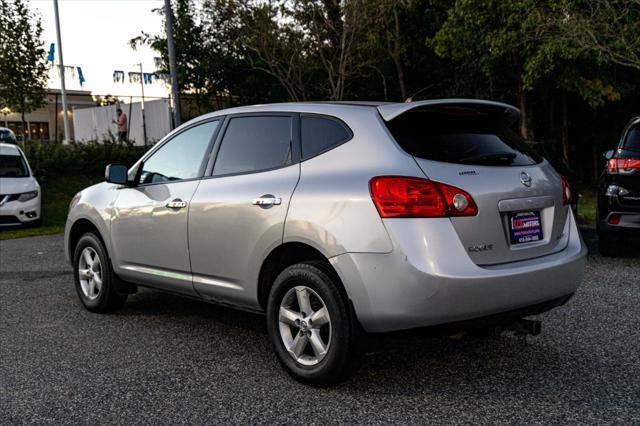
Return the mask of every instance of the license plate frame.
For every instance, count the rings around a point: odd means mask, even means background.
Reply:
[[[543,236],[541,213],[539,210],[527,210],[529,211],[510,212],[508,215],[508,220],[509,234],[511,245],[517,245],[542,241],[544,237]]]

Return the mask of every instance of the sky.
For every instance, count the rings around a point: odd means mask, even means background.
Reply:
[[[142,62],[144,72],[155,72],[154,58],[158,54],[146,47],[134,50],[129,47],[128,41],[143,31],[157,35],[164,30],[161,16],[150,10],[164,6],[164,0],[58,0],[64,63],[67,66],[81,66],[85,81],[83,88],[79,85],[78,75],[72,75],[67,72],[65,80],[67,90],[89,90],[95,95],[104,95],[109,94],[123,98],[130,96],[140,96],[141,90],[140,83],[129,83],[127,72],[140,70],[136,64]],[[58,57],[53,0],[29,0],[30,9],[41,16],[43,27],[43,41],[48,52],[50,43],[56,43],[55,65],[58,65]],[[144,84],[145,97],[167,97],[169,92],[168,87],[163,83],[155,80],[153,84]],[[125,83],[113,83],[113,70],[121,70],[125,72]],[[60,88],[57,68],[51,74],[50,87]]]

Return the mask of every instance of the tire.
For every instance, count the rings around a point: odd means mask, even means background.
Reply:
[[[314,386],[321,386],[336,383],[344,380],[357,371],[356,364],[357,357],[356,342],[356,322],[352,316],[347,299],[340,291],[338,278],[330,266],[323,262],[307,262],[289,266],[278,275],[270,291],[267,308],[267,323],[270,339],[280,363],[289,374],[298,381]],[[295,320],[285,314],[281,323],[281,306],[297,314],[298,326],[294,325]],[[304,294],[308,295],[310,309],[302,306],[299,301],[304,298]],[[300,354],[298,358],[287,350],[285,341],[290,342],[289,349]],[[318,343],[318,339],[325,345],[325,353],[316,350],[323,348]],[[326,308],[329,316],[320,315],[322,307]],[[319,324],[324,318],[329,322],[320,326]],[[296,347],[296,338],[303,342]],[[305,308],[313,312],[303,312]],[[318,319],[314,325],[314,318]]]
[[[620,247],[620,242],[606,233],[600,232],[598,234],[598,246],[599,252],[602,256],[609,257],[615,257],[620,256],[621,252]]]
[[[114,273],[106,250],[101,240],[93,233],[89,232],[84,234],[79,240],[74,250],[73,263],[74,279],[77,293],[81,302],[88,311],[99,313],[106,313],[121,308],[126,301],[127,295],[117,294],[115,283],[116,277]]]

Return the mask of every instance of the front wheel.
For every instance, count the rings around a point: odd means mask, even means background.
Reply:
[[[101,240],[93,233],[86,233],[79,239],[74,252],[74,275],[76,290],[81,302],[87,310],[99,313],[108,312],[122,307],[126,300],[127,296],[118,294],[115,288],[114,279],[117,279],[113,273],[108,255]]]
[[[355,371],[354,328],[346,298],[341,294],[337,277],[330,267],[322,262],[310,262],[292,265],[281,272],[277,278],[270,292],[267,309],[267,324],[271,341],[280,362],[290,375],[302,382],[312,385],[324,385],[338,382],[346,378]]]

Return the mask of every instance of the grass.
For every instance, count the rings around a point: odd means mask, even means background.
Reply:
[[[581,223],[592,226],[595,226],[596,214],[597,198],[596,191],[592,189],[580,191],[580,196],[578,202],[578,215]]]
[[[103,178],[98,175],[52,175],[40,180],[42,195],[42,222],[41,226],[0,230],[0,240],[52,234],[63,232],[69,204],[73,196],[82,189],[95,183],[100,182]]]

